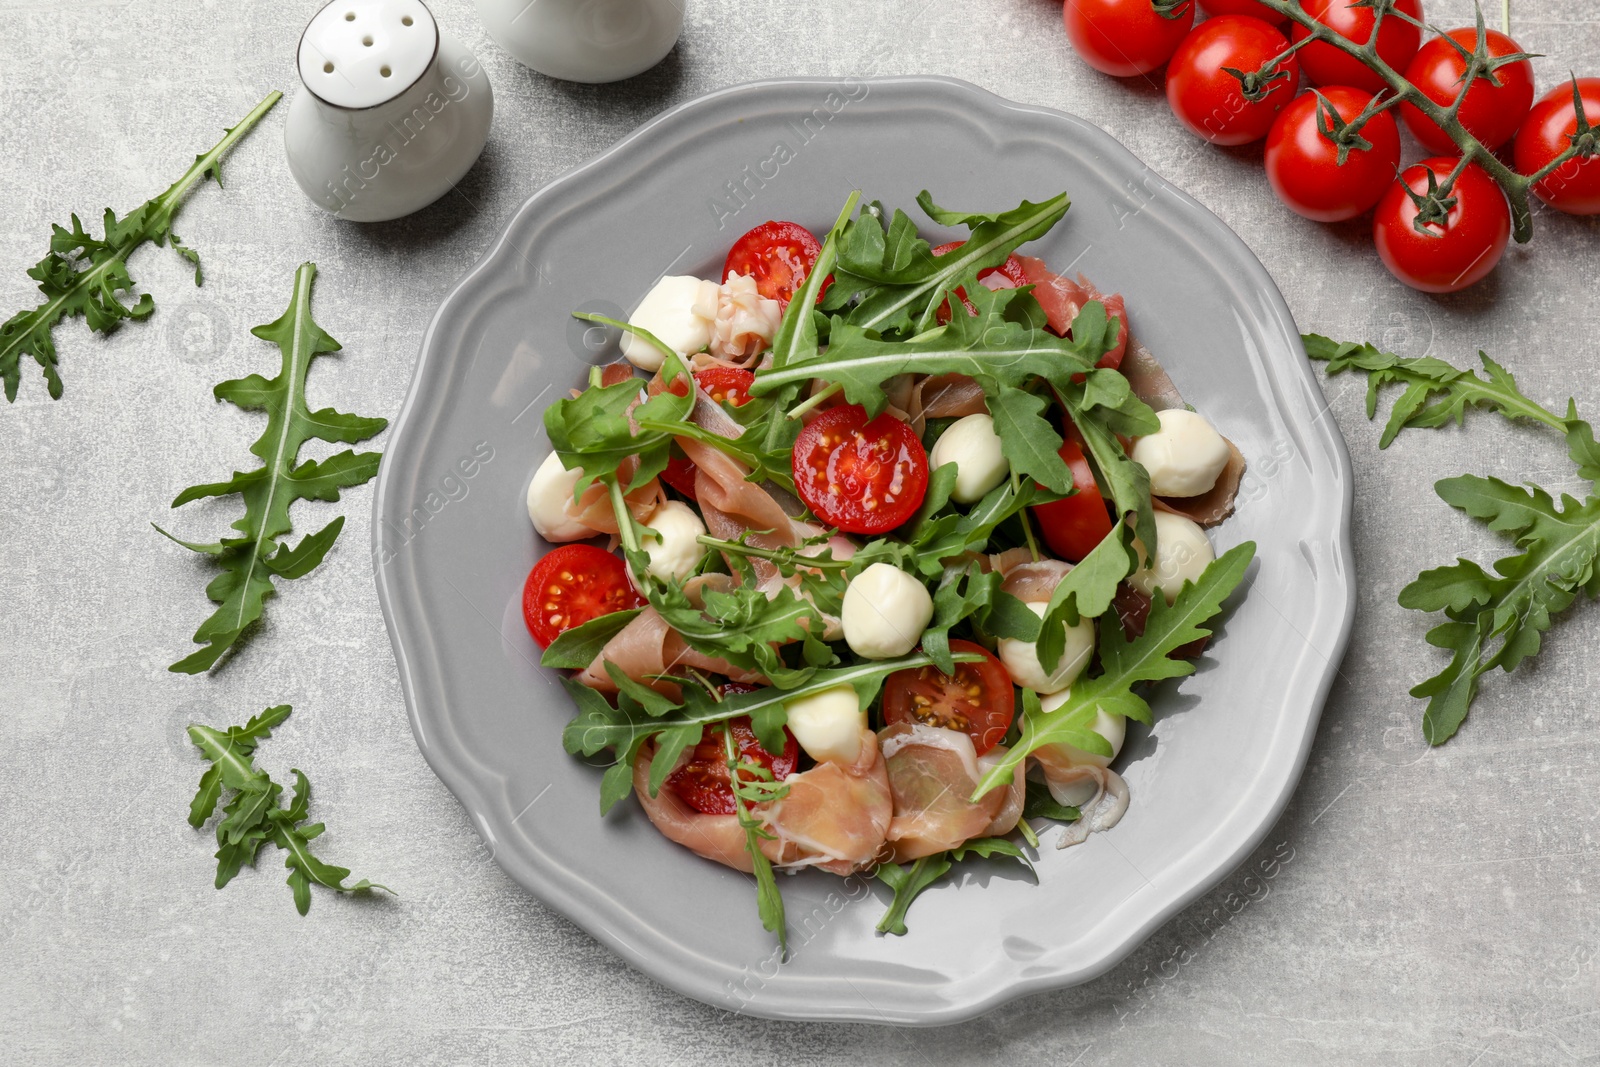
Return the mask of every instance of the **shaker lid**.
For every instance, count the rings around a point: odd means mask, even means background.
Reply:
[[[314,15],[304,32],[298,48],[298,68],[303,84],[328,104],[351,109],[371,108],[396,97],[416,82],[428,68],[437,50],[439,31],[430,10],[419,0],[333,0]]]

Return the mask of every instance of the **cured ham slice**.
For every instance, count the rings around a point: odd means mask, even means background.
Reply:
[[[985,755],[988,765],[980,765],[968,734],[920,723],[896,723],[884,729],[879,736],[895,811],[886,838],[896,862],[903,862],[956,847],[971,838],[1009,832],[1021,813],[1023,783],[1020,777],[1010,787],[993,791],[975,803],[969,800],[986,769],[1006,751],[1000,746]]]
[[[1018,254],[1027,281],[1034,286],[1033,293],[1045,313],[1048,325],[1056,333],[1065,336],[1077,315],[1090,300],[1099,300],[1105,308],[1107,315],[1118,317],[1119,327],[1116,342],[1103,358],[1102,365],[1115,366],[1124,356],[1128,348],[1129,327],[1125,301],[1120,294],[1104,295],[1081,274],[1074,281],[1049,270],[1040,259]]]
[[[1224,439],[1231,456],[1212,489],[1199,496],[1187,498],[1170,498],[1158,497],[1153,499],[1154,506],[1161,510],[1180,515],[1190,519],[1203,527],[1213,526],[1223,521],[1233,512],[1246,464],[1244,457],[1231,441]]]
[[[1119,370],[1128,381],[1133,393],[1156,411],[1186,407],[1185,401],[1162,366],[1143,344],[1135,338],[1129,346]]]
[[[861,758],[850,768],[827,762],[785,779],[790,793],[757,812],[772,839],[761,841],[762,853],[776,865],[788,869],[815,866],[843,876],[871,866],[880,856],[892,811],[888,781],[874,735],[864,730]],[[653,753],[645,751],[636,762],[633,776],[634,792],[652,823],[669,839],[704,857],[748,873],[753,870],[744,833],[735,815],[706,815],[693,809],[666,786],[654,797],[649,796],[648,783]]]
[[[1048,603],[1060,583],[1072,569],[1072,564],[1059,560],[1046,558],[1035,561],[1030,560],[1001,568],[1005,577],[1000,589],[1026,603]]]
[[[1081,819],[1066,826],[1055,847],[1062,848],[1081,843],[1092,833],[1108,830],[1117,824],[1127,809],[1130,797],[1126,782],[1116,772],[1095,765],[1078,762],[1064,746],[1044,745],[1034,750],[1032,757],[1043,772],[1047,787],[1058,803],[1078,806]]]
[[[688,646],[653,607],[646,607],[626,626],[608,641],[594,661],[575,677],[578,682],[604,693],[613,693],[618,690],[603,665],[609,660],[630,678],[643,683],[675,700],[681,697],[681,688],[674,683],[651,677],[683,670],[691,667],[728,676],[730,680],[750,684],[765,684],[767,680],[761,675],[738,668],[722,659],[704,654]]]

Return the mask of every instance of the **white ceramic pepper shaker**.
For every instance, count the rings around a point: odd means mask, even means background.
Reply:
[[[299,43],[297,62],[303,88],[291,103],[285,127],[285,145],[291,172],[310,199],[342,218],[363,222],[393,219],[415,211],[438,199],[463,177],[481,153],[490,127],[494,105],[488,77],[473,53],[440,29],[422,0],[334,0],[312,17]]]
[[[492,40],[519,61],[546,76],[584,83],[612,82],[634,76],[658,64],[674,47],[682,30],[684,0],[475,0],[479,15]]]

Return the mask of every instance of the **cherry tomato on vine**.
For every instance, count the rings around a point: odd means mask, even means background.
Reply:
[[[892,529],[909,519],[923,501],[928,479],[928,459],[921,441],[908,425],[886,412],[869,421],[862,405],[844,405],[822,412],[801,431],[792,454],[793,477],[800,497],[825,522],[843,531],[875,535]]]
[[[1240,15],[1258,18],[1280,26],[1287,21],[1287,17],[1267,7],[1255,0],[1200,0],[1201,9],[1210,16],[1231,15]]]
[[[1195,12],[1192,0],[1174,4],[1169,0],[1164,0],[1163,5],[1172,17],[1165,17],[1151,0],[1064,0],[1063,21],[1067,37],[1079,56],[1098,71],[1118,77],[1129,77],[1147,73],[1167,62],[1193,25]]]
[[[794,222],[768,221],[750,230],[736,241],[729,252],[724,265],[721,280],[725,281],[730,274],[753,275],[760,294],[786,307],[797,289],[801,287],[820,253],[822,247],[808,229]],[[830,277],[823,282],[822,291],[832,282]]]
[[[645,602],[629,581],[623,561],[618,557],[589,544],[568,544],[552,550],[534,566],[524,584],[523,609],[525,622],[532,636],[542,646],[547,646],[564,631],[614,612],[640,606]]]
[[[1455,201],[1443,224],[1429,223],[1421,233],[1413,226],[1419,209],[1405,189],[1426,194],[1430,170],[1442,184],[1459,160],[1447,157],[1433,157],[1408,167],[1382,199],[1375,210],[1373,236],[1380,258],[1397,278],[1416,289],[1438,293],[1454,292],[1476,283],[1492,271],[1507,247],[1511,231],[1510,208],[1499,186],[1477,163],[1468,164],[1449,194]]]
[[[1294,99],[1299,77],[1299,65],[1292,55],[1274,68],[1278,74],[1259,101],[1247,100],[1241,82],[1226,67],[1252,74],[1286,49],[1290,43],[1278,29],[1259,19],[1227,14],[1201,23],[1181,44],[1167,68],[1166,95],[1173,112],[1196,136],[1220,145],[1242,145],[1266,135],[1277,113]]]
[[[1092,470],[1074,433],[1070,431],[1058,453],[1072,471],[1075,493],[1064,499],[1032,507],[1031,512],[1046,543],[1055,555],[1070,562],[1079,562],[1112,531],[1112,523]]]
[[[1515,148],[1515,169],[1524,174],[1533,174],[1549,164],[1570,146],[1577,131],[1577,118],[1572,85],[1568,83],[1553,89],[1534,104],[1516,137]],[[1543,201],[1559,211],[1576,215],[1600,215],[1600,154],[1570,159],[1535,185],[1532,191]],[[1586,118],[1591,125],[1600,124],[1600,77],[1578,78],[1577,85]],[[1596,146],[1600,148],[1600,134],[1590,134]]]
[[[1307,78],[1315,85],[1347,85],[1376,94],[1389,88],[1386,82],[1360,60],[1325,42],[1316,42],[1302,48],[1298,54]],[[1359,45],[1365,45],[1372,39],[1376,16],[1372,7],[1353,7],[1354,0],[1302,0],[1305,13]],[[1403,72],[1416,53],[1421,42],[1421,29],[1392,13],[1385,17],[1377,44],[1378,55],[1394,70]],[[1421,22],[1423,9],[1421,0],[1398,0],[1395,9]],[[1292,39],[1297,43],[1310,35],[1306,29],[1296,24],[1292,31]]]
[[[982,660],[956,663],[956,674],[948,676],[932,665],[901,670],[889,675],[884,684],[883,713],[886,726],[901,722],[918,723],[965,732],[972,739],[976,754],[981,757],[1004,738],[1014,718],[1014,690],[1009,674],[1003,664],[979,645],[966,640],[950,640],[950,652],[981,654]]]
[[[976,277],[981,284],[990,279],[1000,279],[989,288],[1015,288],[1028,284],[1023,267],[1015,255],[1009,255],[1000,266],[984,269]],[[932,249],[932,255],[939,257],[962,247],[964,240],[944,244]],[[947,300],[936,313],[937,322],[942,325],[949,321],[950,313],[949,304]],[[967,299],[964,288],[958,288],[955,293],[964,303],[969,314],[975,314],[976,310]]]
[[[1397,123],[1388,111],[1376,113],[1360,129],[1358,134],[1372,145],[1371,149],[1351,149],[1342,165],[1338,161],[1338,145],[1321,131],[1319,113],[1326,124],[1326,110],[1329,105],[1343,122],[1353,121],[1374,98],[1372,94],[1351,87],[1331,86],[1320,90],[1325,106],[1313,91],[1301,95],[1279,114],[1268,136],[1264,160],[1267,176],[1278,197],[1296,213],[1316,221],[1331,222],[1354,218],[1377,204],[1393,181],[1402,155]]]
[[[1530,62],[1524,58],[1497,68],[1492,75],[1500,84],[1494,85],[1483,76],[1473,79],[1458,114],[1461,123],[1491,151],[1510,141],[1526,116],[1534,98],[1534,78]],[[1477,37],[1475,28],[1456,29],[1424,43],[1403,74],[1433,102],[1448,108],[1460,93],[1467,62],[1451,41],[1471,52],[1476,46]],[[1459,153],[1459,148],[1446,132],[1413,105],[1405,102],[1399,108],[1407,126],[1426,151],[1439,155]],[[1522,53],[1521,47],[1508,36],[1490,29],[1484,34],[1490,57],[1502,57]]]
[[[669,774],[665,784],[695,810],[705,814],[733,815],[736,809],[722,726],[708,724],[686,763]],[[785,742],[783,752],[775,756],[764,749],[755,735],[748,716],[729,720],[737,752],[748,762],[758,763],[781,781],[793,773],[798,763],[799,750],[796,738],[784,727]],[[722,691],[748,691],[749,687],[736,687],[729,685]],[[749,772],[741,772],[741,779],[750,780]]]

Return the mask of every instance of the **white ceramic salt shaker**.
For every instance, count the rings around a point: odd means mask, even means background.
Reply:
[[[291,103],[285,127],[285,145],[291,172],[310,199],[342,218],[363,222],[393,219],[418,210],[444,195],[470,168],[484,148],[493,113],[492,93],[486,72],[468,49],[440,29],[422,0],[334,0],[312,17],[301,38],[297,59],[303,87]]]
[[[475,0],[479,15],[488,33],[498,45],[528,67],[551,77],[583,83],[613,82],[634,76],[658,64],[674,47],[682,30],[684,0]]]

